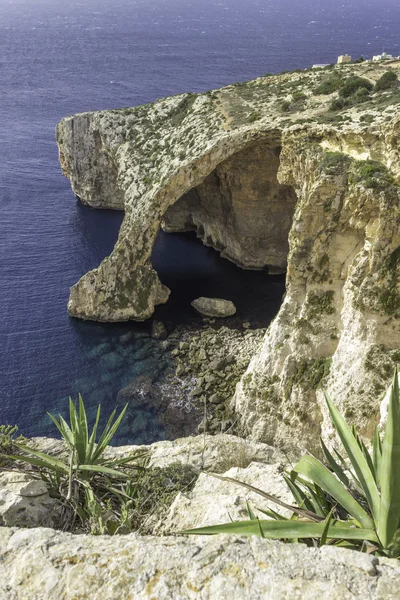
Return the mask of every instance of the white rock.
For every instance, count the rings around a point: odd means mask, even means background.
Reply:
[[[202,526],[226,523],[231,521],[249,519],[246,501],[248,501],[255,514],[262,518],[266,518],[257,508],[265,509],[272,508],[286,516],[290,516],[291,512],[272,503],[267,501],[259,495],[235,484],[220,480],[207,473],[202,473],[199,478],[193,490],[187,494],[183,492],[178,494],[170,509],[162,528],[163,532],[173,533]],[[287,504],[293,504],[293,498],[282,476],[283,467],[278,464],[269,465],[253,462],[246,468],[233,468],[226,472],[223,476],[239,480],[276,497]]]
[[[216,298],[212,298],[200,297],[191,303],[193,307],[197,311],[201,314],[210,317],[215,317],[222,318],[232,316],[236,313],[236,308],[234,304],[230,301]]]
[[[26,527],[53,526],[56,522],[57,513],[56,502],[49,496],[46,484],[43,481],[35,479],[27,474],[16,471],[0,473],[0,525],[11,527],[16,525]]]

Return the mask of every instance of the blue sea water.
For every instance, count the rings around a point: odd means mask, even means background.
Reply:
[[[385,50],[400,55],[400,6],[397,0],[219,0],[0,0],[0,423],[17,423],[25,435],[50,435],[54,432],[45,411],[64,412],[68,395],[81,391],[91,408],[98,402],[111,408],[119,391],[137,375],[164,368],[161,344],[150,341],[146,324],[101,325],[70,320],[66,312],[69,287],[112,250],[122,218],[120,213],[87,209],[77,202],[59,168],[54,137],[54,126],[63,116],[83,111],[130,106],[185,91],[201,91],[271,72],[333,62],[340,53],[369,56]],[[243,273],[189,236],[163,236],[159,238],[153,259],[162,279],[175,290],[169,306],[161,308],[158,314],[172,324],[190,316],[185,307],[199,290],[217,294],[222,286],[238,304],[240,316],[266,322],[276,313],[284,287],[282,278],[268,279],[262,273]],[[117,441],[123,443],[168,437],[167,428],[135,435],[127,427]],[[150,410],[140,418],[153,419]]]

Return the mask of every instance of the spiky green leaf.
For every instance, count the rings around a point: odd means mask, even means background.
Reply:
[[[396,369],[391,390],[388,413],[388,418],[382,448],[382,459],[380,472],[381,492],[381,499],[378,526],[378,535],[384,549],[389,546],[400,524],[400,400],[398,374]]]
[[[374,477],[370,469],[366,459],[355,438],[350,428],[337,408],[325,392],[325,397],[333,423],[350,460],[355,472],[364,492],[369,506],[375,522],[378,521],[380,502],[380,498]]]
[[[373,521],[362,507],[346,489],[340,481],[317,459],[310,455],[304,455],[300,460],[293,470],[307,477],[333,497],[351,515],[358,521],[361,527],[368,529],[373,527]]]
[[[260,525],[265,538],[274,539],[301,538],[321,538],[325,530],[325,523],[317,523],[301,521],[252,521],[250,520],[198,528],[180,532],[180,534],[197,535],[234,534],[248,536],[260,536]],[[330,525],[326,534],[327,539],[368,540],[373,542],[377,542],[377,537],[375,533],[372,529],[366,529],[356,528],[344,525],[338,526],[337,521]]]

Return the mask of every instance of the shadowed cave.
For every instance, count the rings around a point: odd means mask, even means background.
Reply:
[[[289,232],[292,224],[296,200],[296,195],[292,187],[280,184],[277,177],[280,161],[281,148],[270,144],[264,140],[253,143],[223,162],[197,187],[192,189],[168,209],[164,216],[162,226],[165,232],[180,232],[195,231],[204,244],[218,250],[223,257],[246,269],[265,269],[272,273],[282,273],[286,271]]]
[[[190,303],[194,298],[201,296],[221,297],[232,300],[238,308],[238,318],[249,320],[256,326],[266,327],[278,312],[285,289],[285,275],[289,247],[288,238],[297,199],[292,187],[279,184],[277,176],[280,162],[281,147],[269,144],[265,140],[253,143],[223,162],[198,186],[189,191],[167,210],[163,218],[162,227],[153,249],[152,262],[162,282],[172,290],[168,304],[156,308],[156,317],[171,320],[171,316],[178,313],[183,320],[192,314]],[[196,236],[202,240],[204,246],[197,240]]]

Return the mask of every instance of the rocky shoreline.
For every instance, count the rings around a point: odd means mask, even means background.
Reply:
[[[195,322],[190,326],[178,326],[170,334],[165,328],[166,338],[157,342],[163,353],[163,362],[166,366],[161,375],[154,374],[140,375],[118,393],[117,401],[118,407],[129,403],[129,413],[151,408],[159,425],[165,431],[168,440],[205,431],[210,433],[235,432],[235,419],[230,410],[230,402],[237,384],[245,372],[252,357],[259,349],[266,331],[262,328],[253,329],[247,321],[243,323],[237,318],[229,320],[227,324],[220,319],[210,319],[206,318]],[[132,436],[142,439],[149,435],[147,420],[132,423]]]
[[[150,259],[160,228],[168,232],[192,232],[236,265],[270,274],[286,272],[286,294],[278,313],[238,383],[235,362],[224,367],[224,382],[205,380],[219,375],[215,369],[197,369],[191,382],[197,398],[204,396],[211,410],[207,425],[216,431],[221,422],[238,422],[238,432],[269,444],[317,450],[321,433],[327,440],[331,434],[321,389],[322,384],[368,439],[379,415],[381,397],[399,360],[400,313],[399,228],[400,219],[399,88],[400,61],[361,63],[263,77],[203,94],[184,94],[134,108],[81,114],[63,119],[56,129],[61,166],[76,195],[85,203],[96,208],[122,207],[126,214],[113,253],[71,288],[69,314],[82,319],[113,322],[150,319],[157,305],[167,302],[171,291],[159,277]],[[378,83],[389,69],[392,73],[392,85],[383,89]],[[217,408],[226,405],[228,391],[233,394],[227,410]],[[369,356],[379,356],[377,370]],[[210,384],[216,386],[211,395],[204,388]],[[182,362],[178,372],[188,367]]]

